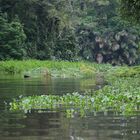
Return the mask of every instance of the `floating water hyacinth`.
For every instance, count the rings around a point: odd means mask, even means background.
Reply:
[[[67,109],[82,110],[84,109],[85,111],[90,109],[93,108],[94,99],[87,95],[82,95],[78,93],[73,93],[71,94],[67,94],[62,96],[54,95],[49,95],[33,96],[25,97],[18,99],[20,100],[15,100],[11,103],[10,104],[11,108],[9,108],[13,111],[17,111],[20,110],[26,112],[33,109],[58,109],[62,107]]]
[[[135,78],[135,80],[130,78],[126,79],[119,79],[119,81],[116,77],[116,81],[114,78],[113,81],[112,86],[108,85],[107,85],[103,88],[93,93],[89,93],[85,95],[82,95],[76,92],[77,93],[67,94],[62,96],[56,95],[49,95],[33,96],[23,97],[13,101],[10,105],[12,111],[22,111],[27,112],[34,109],[38,110],[45,109],[52,109],[50,110],[59,109],[66,109],[66,113],[70,114],[67,116],[72,116],[73,113],[80,113],[82,117],[83,116],[86,115],[87,112],[106,111],[112,110],[120,112],[124,114],[131,114],[136,111],[140,111],[139,109],[140,103],[140,88],[137,84],[140,84],[139,83],[139,78]],[[133,82],[138,82],[134,85],[129,81],[133,80]]]

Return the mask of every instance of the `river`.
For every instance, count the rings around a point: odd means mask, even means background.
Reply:
[[[13,112],[9,111],[8,105],[14,98],[18,98],[20,96],[38,95],[51,94],[60,95],[68,93],[77,92],[84,92],[88,90],[96,90],[102,87],[103,83],[96,82],[94,78],[87,79],[80,78],[82,79],[74,78],[55,78],[37,77],[24,79],[21,75],[10,76],[12,75],[0,75],[0,140],[140,140],[140,116],[138,115],[127,117],[123,116],[118,113],[114,112],[109,112],[105,113],[103,112],[99,112],[95,114],[89,113],[86,117],[82,118],[77,115],[73,116],[73,118],[67,118],[63,110],[53,111],[46,111],[41,113],[33,112],[25,114],[21,112]]]

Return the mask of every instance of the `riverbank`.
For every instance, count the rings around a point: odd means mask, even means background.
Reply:
[[[19,61],[11,60],[9,61],[1,61],[0,64],[0,71],[1,73],[16,74],[25,74],[31,76],[32,76],[35,74],[52,75],[50,76],[57,77],[79,77],[90,76],[98,72],[103,72],[109,70],[107,69],[113,67],[109,64],[99,64],[87,62],[77,62],[59,61],[45,61],[33,60]]]

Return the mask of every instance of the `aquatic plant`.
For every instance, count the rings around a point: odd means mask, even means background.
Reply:
[[[140,107],[140,86],[139,88],[140,83],[139,66],[131,67],[124,66],[122,67],[116,66],[118,67],[112,67],[109,65],[105,66],[105,65],[94,64],[82,62],[76,62],[72,63],[68,62],[58,62],[46,61],[42,64],[45,66],[50,70],[49,72],[54,76],[61,76],[65,74],[68,74],[64,76],[80,76],[85,74],[87,77],[86,72],[90,74],[89,70],[90,71],[94,73],[99,72],[103,75],[104,73],[105,80],[107,85],[106,85],[102,88],[96,91],[89,91],[84,94],[77,93],[67,94],[61,96],[55,95],[49,95],[33,96],[23,97],[18,99],[12,100],[14,101],[10,103],[10,108],[13,112],[14,111],[18,110],[26,112],[36,109],[38,110],[47,109],[64,109],[68,116],[71,116],[76,113],[80,114],[82,116],[86,115],[88,112],[105,111],[113,110],[119,112],[123,114],[130,114],[140,110],[139,105]]]
[[[136,66],[130,67],[126,66],[122,68],[121,67],[117,69],[114,75],[121,77],[136,77],[140,75],[140,66]]]
[[[84,110],[84,112],[89,109],[93,107],[94,99],[87,95],[82,95],[78,93],[73,93],[71,94],[67,94],[62,96],[54,95],[50,95],[32,96],[20,98],[19,100],[14,100],[14,101],[10,103],[11,108],[9,108],[13,111],[17,111],[21,110],[22,111],[27,112],[33,109],[41,110],[42,109],[54,109],[65,108],[67,113],[68,112],[70,113],[73,109],[73,113],[77,111],[78,113],[80,110]]]
[[[140,79],[138,78],[134,78],[130,77],[126,78],[127,77],[123,78],[112,77],[111,79],[107,79],[112,83],[109,85],[107,85],[101,89],[91,93],[82,94],[76,93],[68,94],[61,96],[55,95],[51,95],[31,96],[25,97],[15,100],[14,101],[10,103],[10,108],[13,112],[18,110],[26,112],[33,110],[50,109],[54,110],[55,109],[64,109],[66,113],[69,117],[72,116],[77,113],[83,116],[90,112],[107,111],[113,110],[114,111],[119,112],[126,115],[130,115],[137,111],[140,111],[140,86],[139,88],[140,83]]]

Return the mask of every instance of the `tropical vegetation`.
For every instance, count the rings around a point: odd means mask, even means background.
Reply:
[[[31,77],[40,76],[44,76],[49,77],[47,76],[56,77],[62,77],[66,78],[71,77],[89,77],[96,74],[97,73],[101,72],[105,71],[104,72],[108,70],[108,68],[112,68],[110,64],[102,64],[98,65],[97,63],[83,62],[85,61],[78,62],[60,61],[45,61],[35,60],[31,60],[19,61],[11,60],[9,61],[1,61],[0,66],[0,73],[10,74],[14,74],[27,75]]]
[[[48,95],[21,97],[18,99],[14,99],[10,104],[10,109],[13,111],[22,111],[26,113],[33,110],[42,111],[42,109],[55,110],[62,108],[66,113],[70,117],[76,114],[83,116],[90,112],[105,111],[114,111],[126,114],[133,114],[137,111],[140,111],[139,107],[140,105],[140,66],[132,66],[140,63],[140,9],[140,4],[139,0],[58,0],[0,0],[0,73],[17,74],[22,74],[23,76],[30,77],[39,74],[54,77],[62,77],[66,78],[71,77],[90,77],[99,73],[104,75],[106,83],[103,88],[93,92],[86,92],[85,94],[77,93],[67,93],[61,96],[53,95]],[[126,21],[121,17],[125,17]],[[95,62],[100,64],[93,63]]]
[[[120,10],[121,8],[121,12],[123,16],[123,17],[131,22],[133,21],[133,23],[138,24],[140,23],[140,9],[139,11],[140,7],[140,1],[138,0],[121,0],[121,5],[119,6],[121,6]]]
[[[17,0],[0,0],[0,45],[1,49],[0,54],[0,60],[18,59],[22,60],[26,59],[55,60],[66,60],[73,61],[84,60],[95,61],[99,63],[110,63],[114,65],[119,65],[124,64],[133,65],[139,63],[140,30],[139,25],[133,25],[128,22],[123,20],[121,17],[119,10],[121,7],[127,12],[121,12],[129,18],[130,17],[139,19],[139,2],[129,0],[125,1],[113,0],[72,0],[68,1],[61,0],[57,1],[57,0],[52,1],[46,0],[23,0],[25,1]],[[135,5],[133,9],[129,10],[132,6],[132,4]],[[132,15],[128,17],[129,13],[130,11]],[[132,16],[133,12],[136,16]]]

